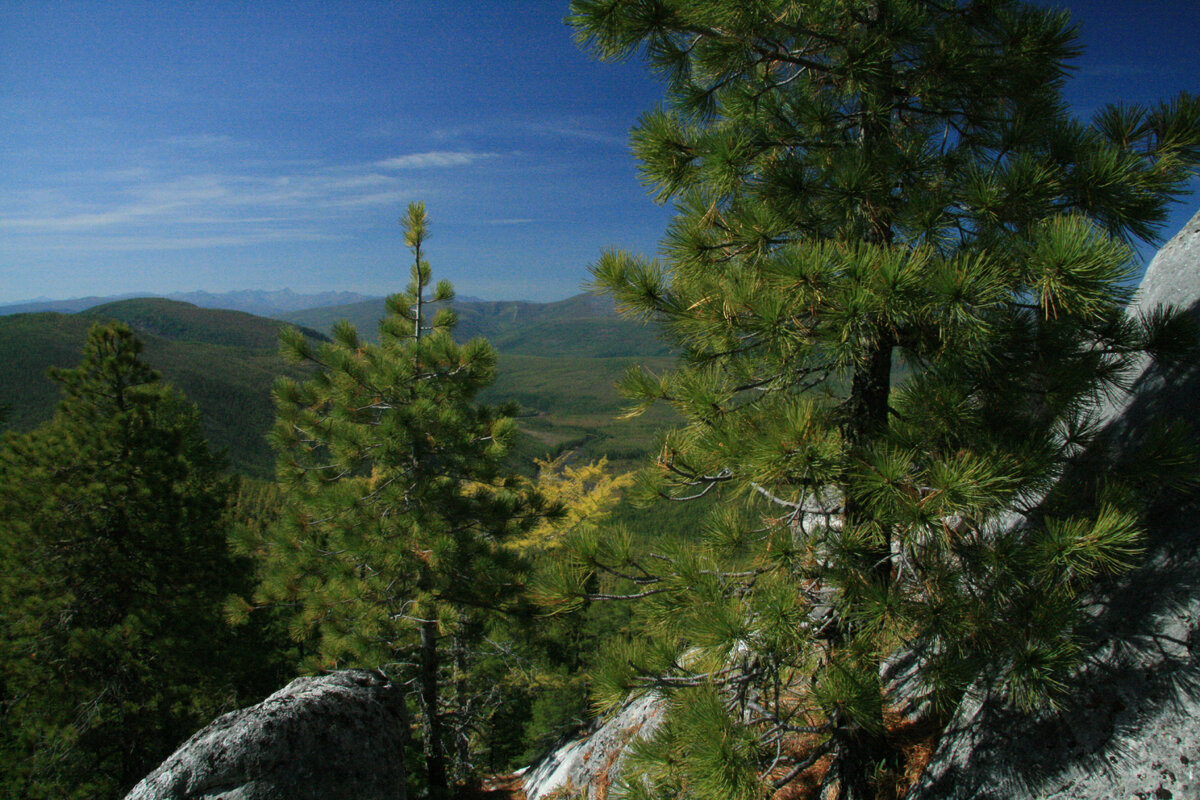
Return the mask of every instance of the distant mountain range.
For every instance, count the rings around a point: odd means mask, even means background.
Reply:
[[[458,297],[449,304],[458,314],[457,338],[485,337],[500,353],[552,357],[598,357],[665,356],[670,352],[651,328],[619,317],[610,298],[581,294],[560,301],[545,303],[518,301],[488,301]],[[343,305],[329,306],[276,315],[279,320],[326,332],[338,321],[345,320],[353,324],[364,339],[376,341],[378,323],[385,313],[384,299],[373,299]]]
[[[235,310],[266,317],[277,317],[284,314],[325,306],[341,305],[381,299],[352,292],[326,292],[314,294],[300,294],[287,289],[275,290],[246,290],[217,293],[201,291],[151,296],[188,303],[204,308]],[[126,294],[106,297],[93,296],[63,300],[41,299],[16,304],[0,305],[0,316],[21,313],[49,312],[76,313],[106,304],[132,298],[149,296],[144,294]]]
[[[215,309],[164,298],[134,298],[99,304],[77,313],[46,311],[0,315],[0,405],[9,407],[8,425],[17,430],[31,429],[50,417],[59,395],[58,387],[46,377],[47,367],[77,365],[88,328],[99,320],[120,320],[130,325],[145,343],[144,358],[199,406],[209,441],[227,453],[234,471],[265,477],[272,472],[273,455],[264,437],[275,416],[269,390],[278,375],[304,376],[305,367],[285,363],[278,352],[278,333],[286,322],[235,310]],[[521,407],[520,424],[525,433],[518,456],[526,462],[534,456],[575,448],[584,459],[606,454],[629,464],[640,459],[652,443],[655,430],[672,417],[658,411],[631,423],[614,421],[624,404],[613,385],[635,363],[662,370],[672,359],[650,329],[617,317],[610,301],[582,295],[555,303],[493,302],[457,299],[453,304],[461,320],[456,339],[486,336],[500,352],[497,381],[484,398],[490,402],[516,401]],[[338,318],[355,322],[364,338],[374,338],[384,301],[378,299],[289,313],[287,321],[300,326],[311,339],[320,340]]]

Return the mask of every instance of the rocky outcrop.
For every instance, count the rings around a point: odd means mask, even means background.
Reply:
[[[296,679],[258,705],[223,715],[194,736],[128,794],[125,800],[402,800],[405,796],[404,750],[408,726],[403,690],[377,671],[351,670],[322,676]]]
[[[609,785],[616,781],[629,746],[636,739],[650,735],[657,729],[664,711],[660,695],[648,693],[629,700],[603,724],[590,734],[562,745],[545,756],[523,774],[523,786],[527,800],[540,800],[559,793],[586,793],[587,800],[602,800],[606,797]]]
[[[923,777],[908,795],[909,800],[1106,800],[1110,798],[1177,800],[1200,798],[1200,503],[1194,500],[1159,510],[1151,522],[1146,561],[1140,569],[1103,588],[1087,633],[1099,643],[1060,709],[1030,717],[1017,714],[990,699],[984,689],[975,690],[961,705]],[[1135,446],[1158,420],[1180,417],[1200,429],[1200,363],[1165,368],[1146,362],[1129,395],[1108,404],[1106,433],[1121,447]],[[1132,313],[1147,311],[1163,303],[1186,309],[1200,322],[1200,212],[1159,253],[1148,268]]]

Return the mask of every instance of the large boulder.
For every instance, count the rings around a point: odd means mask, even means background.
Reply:
[[[403,690],[377,671],[352,670],[295,680],[257,705],[225,714],[193,736],[128,794],[125,800],[402,800],[405,796],[404,750],[409,730]]]
[[[923,777],[908,795],[909,800],[1106,800],[1111,797],[1162,800],[1200,798],[1200,513],[1197,497],[1158,510],[1151,523],[1144,566],[1100,591],[1088,633],[1098,644],[1061,707],[1031,717],[1020,715],[989,697],[985,687],[977,687],[960,706]],[[1146,362],[1129,395],[1112,401],[1106,410],[1107,433],[1120,449],[1136,446],[1157,421],[1179,417],[1200,429],[1200,363],[1165,368]],[[1200,212],[1159,253],[1148,268],[1131,312],[1140,313],[1163,303],[1188,310],[1200,322]]]

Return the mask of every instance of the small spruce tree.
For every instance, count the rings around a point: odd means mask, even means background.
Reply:
[[[671,711],[659,737],[642,749],[624,789],[630,797],[759,797],[819,764],[829,764],[815,783],[843,800],[885,797],[898,764],[885,720],[895,702],[884,667],[901,653],[913,662],[933,703],[947,708],[980,676],[1028,706],[1052,696],[1082,652],[1074,634],[1084,591],[1096,574],[1130,563],[1138,550],[1138,511],[1109,476],[1094,474],[1071,491],[1049,491],[1095,445],[1097,405],[1122,387],[1133,358],[1186,341],[1181,317],[1166,311],[1135,319],[1123,316],[1133,270],[1126,238],[1149,239],[1200,160],[1200,102],[1188,95],[1156,108],[1109,107],[1085,125],[1068,116],[1059,92],[1076,44],[1067,14],[1008,0],[829,0],[573,0],[570,21],[582,43],[610,60],[642,51],[668,82],[667,104],[642,116],[632,136],[645,180],[659,200],[677,204],[660,261],[612,251],[593,268],[596,281],[630,314],[656,319],[683,357],[671,373],[629,373],[624,387],[640,406],[668,401],[687,421],[666,438],[644,493],[682,498],[720,492],[724,500],[697,546],[646,554],[615,541],[583,540],[557,577],[561,599],[622,596],[641,600],[644,630],[597,681],[613,703],[631,688],[667,690]]]
[[[414,203],[402,221],[413,261],[407,292],[389,297],[378,345],[361,341],[351,324],[335,325],[332,342],[314,349],[294,328],[282,335],[283,351],[290,358],[316,364],[318,375],[303,384],[281,378],[275,388],[278,418],[272,434],[286,510],[266,547],[258,602],[294,604],[293,633],[299,641],[315,632],[317,651],[308,663],[311,670],[355,666],[380,668],[415,685],[421,715],[428,790],[435,797],[449,796],[448,743],[462,740],[446,723],[459,718],[446,704],[463,694],[465,646],[482,630],[480,619],[516,603],[525,561],[504,542],[536,525],[548,509],[528,483],[505,470],[505,454],[516,427],[506,414],[475,402],[476,394],[494,380],[495,351],[481,338],[459,345],[450,337],[457,318],[451,309],[433,307],[454,297],[450,283],[441,281],[430,295],[431,269],[423,254],[428,222],[423,204]],[[445,687],[443,672],[452,672],[452,685]]]

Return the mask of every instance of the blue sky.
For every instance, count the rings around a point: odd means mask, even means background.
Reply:
[[[491,298],[549,300],[577,293],[601,247],[615,245],[651,252],[669,214],[648,200],[625,142],[629,126],[661,95],[657,81],[636,63],[601,64],[577,49],[562,22],[566,0],[335,2],[170,2],[7,0],[0,4],[0,304],[44,297],[239,289],[349,290],[380,295],[401,288],[408,272],[397,220],[409,200],[424,199],[434,223],[428,251],[437,276],[452,279],[461,293]],[[1200,89],[1200,69],[1193,38],[1200,25],[1200,2],[1070,2],[1088,49],[1067,96],[1082,117],[1108,101],[1146,102]],[[1175,231],[1200,204],[1195,196],[1177,209],[1168,230]]]

